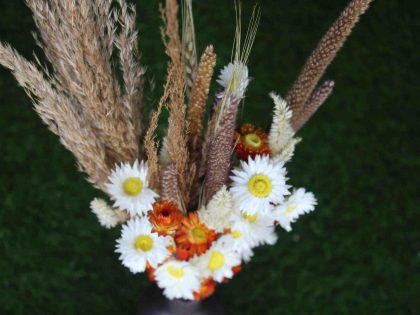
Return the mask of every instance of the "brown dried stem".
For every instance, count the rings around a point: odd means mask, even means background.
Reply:
[[[286,97],[286,101],[293,112],[292,123],[292,127],[296,130],[304,110],[304,106],[310,97],[314,89],[328,66],[332,61],[350,33],[362,14],[367,10],[369,5],[372,0],[352,0],[320,41],[316,49],[314,50],[304,66],[299,76],[291,88]]]

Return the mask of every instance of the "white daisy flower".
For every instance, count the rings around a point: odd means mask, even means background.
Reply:
[[[233,239],[230,235],[224,235],[214,242],[210,249],[207,252],[200,256],[193,258],[192,263],[199,269],[201,277],[204,278],[212,277],[217,282],[222,282],[224,278],[233,278],[233,273],[232,268],[241,264],[241,256],[232,249]]]
[[[231,228],[231,233],[235,234],[241,238],[245,244],[241,246],[248,246],[251,248],[267,244],[268,245],[274,245],[277,240],[277,236],[275,232],[274,217],[273,219],[272,213],[267,214],[257,213],[253,215],[243,214],[238,212],[232,220],[235,222]]]
[[[300,215],[310,212],[314,210],[317,203],[315,196],[310,192],[306,192],[304,188],[300,188],[294,191],[285,202],[275,208],[273,215],[276,221],[287,231],[292,231],[291,223],[294,223]]]
[[[229,92],[233,95],[239,98],[243,98],[248,85],[250,81],[248,74],[248,67],[243,63],[239,61],[235,61],[234,63],[230,63],[222,69],[220,74],[217,80],[217,82]]]
[[[277,204],[283,202],[285,195],[289,194],[288,187],[286,184],[286,171],[281,162],[274,162],[270,160],[268,156],[263,156],[257,155],[253,160],[250,156],[247,162],[241,160],[241,169],[233,169],[233,176],[231,176],[232,184],[230,191],[236,203],[240,210],[250,215],[258,213],[266,214],[272,208],[271,204]]]
[[[91,210],[97,217],[100,224],[108,229],[114,227],[123,222],[129,219],[128,213],[124,211],[117,211],[110,207],[105,200],[96,198],[90,203]]]
[[[152,227],[147,218],[138,218],[138,217],[127,222],[127,224],[123,225],[121,238],[117,240],[117,247],[116,252],[121,254],[120,259],[123,265],[130,269],[131,272],[136,273],[143,272],[146,268],[146,261],[151,267],[155,268],[167,258],[171,255],[167,247],[173,244],[173,240],[167,236],[160,236],[156,233],[152,233]]]
[[[207,226],[217,232],[221,233],[231,225],[230,219],[233,211],[233,204],[231,195],[224,185],[210,200],[206,207],[201,208],[198,213],[201,221]]]
[[[152,207],[152,205],[158,195],[148,187],[147,175],[148,169],[146,163],[142,162],[140,163],[136,160],[132,166],[128,163],[117,166],[115,170],[113,170],[109,178],[109,182],[107,185],[107,190],[111,197],[115,202],[113,207],[117,207],[121,210],[127,210],[131,215],[142,214],[146,214]]]
[[[193,293],[200,290],[200,278],[198,269],[189,263],[184,261],[170,260],[157,268],[154,273],[157,284],[163,291],[164,295],[169,299],[184,299],[193,300],[194,297]]]

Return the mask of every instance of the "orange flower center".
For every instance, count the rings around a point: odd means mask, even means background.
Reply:
[[[261,139],[258,135],[259,134],[253,133],[248,133],[250,134],[246,134],[244,138],[245,138],[245,143],[249,146],[255,149],[260,148],[263,143]]]
[[[202,244],[206,243],[208,239],[206,231],[205,231],[200,227],[196,227],[192,229],[191,229],[189,237],[190,242],[194,244]]]

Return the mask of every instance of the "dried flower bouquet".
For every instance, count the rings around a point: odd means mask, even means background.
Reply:
[[[220,89],[214,97],[208,122],[204,122],[209,89],[216,63],[216,56],[211,45],[206,48],[198,61],[191,0],[183,1],[182,30],[178,26],[176,0],[166,0],[160,11],[163,19],[162,36],[169,60],[164,92],[146,127],[142,118],[146,101],[143,96],[145,67],[140,63],[137,32],[135,26],[135,8],[124,0],[26,0],[39,30],[36,39],[52,66],[51,72],[40,64],[27,61],[8,45],[0,44],[0,63],[10,69],[32,100],[36,111],[52,132],[58,135],[62,144],[75,155],[80,169],[86,173],[90,182],[109,196],[113,203],[95,198],[90,205],[101,225],[110,228],[122,224],[122,232],[116,249],[124,266],[134,273],[147,272],[169,299],[202,299],[212,295],[217,283],[229,281],[252,257],[254,247],[277,242],[275,230],[277,225],[288,231],[300,215],[313,211],[316,204],[314,195],[302,188],[292,189],[287,183],[285,164],[292,158],[296,144],[301,140],[294,135],[325,101],[333,90],[334,82],[328,81],[318,86],[320,78],[371,1],[367,0],[352,0],[322,39],[310,57],[284,100],[274,92],[270,94],[274,104],[273,121],[269,133],[250,124],[236,125],[238,111],[250,82],[247,61],[255,37],[260,16],[259,8],[255,9],[245,40],[241,41],[240,4],[237,8],[237,26],[231,62],[222,69],[217,79]],[[169,114],[167,134],[160,145],[155,135],[159,117],[164,108]],[[118,56],[123,82],[119,82],[113,56]]]

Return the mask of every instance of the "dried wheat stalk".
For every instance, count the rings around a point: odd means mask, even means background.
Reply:
[[[350,33],[362,14],[366,11],[369,5],[372,0],[352,0],[321,40],[315,50],[314,50],[304,66],[299,76],[288,93],[286,100],[293,112],[292,125],[295,131],[300,121],[302,121],[301,115],[303,114],[304,107],[321,77],[324,73],[327,67],[332,61]]]
[[[173,81],[174,71],[172,67],[169,67],[163,94],[160,100],[159,104],[157,108],[153,113],[150,120],[149,126],[145,135],[144,140],[144,146],[148,163],[148,178],[150,186],[155,190],[159,191],[160,186],[159,169],[159,160],[158,153],[159,143],[155,139],[156,135],[155,134],[158,124],[159,118],[163,108],[167,104],[170,94],[170,87]]]
[[[109,170],[110,164],[106,159],[104,146],[98,140],[94,131],[70,98],[63,92],[52,78],[46,77],[35,65],[24,58],[8,45],[4,45],[0,43],[0,64],[9,69],[10,69],[18,82],[32,99],[36,111],[43,121],[53,133],[58,135],[62,144],[75,155],[81,170],[85,171],[89,175],[88,180],[95,186],[104,190],[104,185],[109,174]]]
[[[184,0],[183,3],[182,26],[182,52],[184,67],[184,71],[186,76],[187,94],[189,97],[195,79],[197,68],[197,54],[195,34],[193,15],[192,6],[192,0]]]
[[[124,83],[124,88],[123,103],[130,119],[132,123],[127,127],[134,127],[134,133],[136,137],[136,140],[139,145],[140,150],[143,148],[140,145],[143,131],[143,127],[141,119],[144,105],[143,102],[143,94],[144,76],[146,69],[139,64],[140,56],[138,46],[138,34],[136,30],[136,13],[134,5],[128,6],[125,1],[119,0],[119,4],[121,8],[121,12],[119,15],[119,20],[121,27],[120,35],[116,39],[116,45],[120,52],[120,61]]]
[[[65,1],[53,0],[49,1],[35,0],[26,0],[33,13],[34,19],[40,33],[39,43],[54,68],[54,74],[61,87],[75,102],[91,125],[100,141],[105,144],[107,157],[114,162],[121,161],[131,161],[137,158],[139,154],[139,147],[131,113],[124,104],[121,89],[113,69],[111,60],[115,41],[116,26],[120,17],[116,11],[112,11],[112,0],[71,0]]]

